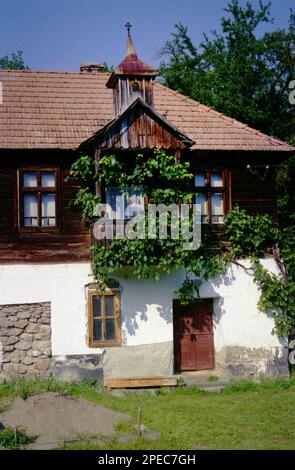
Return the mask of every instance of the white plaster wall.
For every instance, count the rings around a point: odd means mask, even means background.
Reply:
[[[58,356],[80,354],[92,354],[101,350],[88,347],[86,342],[87,326],[85,286],[90,282],[90,263],[73,263],[75,264],[21,265],[0,265],[0,304],[29,303],[51,301],[52,329],[52,354]],[[250,275],[242,268],[232,264],[226,276],[204,283],[200,290],[201,297],[214,297],[214,337],[216,352],[224,346],[239,346],[255,348],[262,347],[278,347],[282,344],[272,332],[274,325],[273,319],[257,310],[257,302],[259,298],[259,292]],[[184,277],[184,273],[179,271],[171,275],[163,277],[160,281],[120,279],[122,287],[122,328],[123,344],[136,345],[173,341],[172,300]],[[275,261],[270,258],[262,261],[264,265],[272,271],[276,271]]]
[[[200,289],[200,297],[214,298],[214,337],[215,349],[217,353],[224,346],[239,346],[253,348],[266,347],[264,348],[278,347],[288,344],[272,333],[274,326],[273,318],[257,310],[257,305],[260,295],[257,286],[253,281],[253,276],[243,268],[233,264],[229,268],[226,276],[221,276],[208,282],[203,283]],[[120,283],[123,287],[122,302],[123,336],[127,344],[134,345],[168,341],[173,341],[172,304],[172,300],[175,296],[174,292],[179,288],[184,278],[184,271],[179,271],[171,275],[166,276],[159,281],[128,280],[120,279]],[[266,268],[273,272],[277,272],[276,264],[273,258],[268,258],[261,261]],[[241,262],[245,268],[250,266],[249,260]]]
[[[53,355],[84,354],[96,352],[91,348],[87,348],[86,337],[86,308],[85,285],[92,281],[89,276],[90,268],[90,263],[73,263],[69,264],[32,264],[0,265],[0,304],[10,304],[43,302],[47,301],[51,302],[52,349]]]

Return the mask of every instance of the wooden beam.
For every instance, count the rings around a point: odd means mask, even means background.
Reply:
[[[95,173],[97,173],[100,159],[101,155],[101,150],[99,149],[98,148],[95,152]],[[99,182],[96,182],[95,187],[96,195],[100,197],[101,197],[101,186]]]
[[[177,386],[177,379],[172,377],[173,378],[150,377],[148,378],[115,378],[107,379],[106,384],[107,388],[111,389],[118,388],[141,388],[152,387]]]

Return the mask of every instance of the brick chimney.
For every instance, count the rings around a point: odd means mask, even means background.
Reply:
[[[80,72],[95,73],[101,72],[103,71],[105,67],[103,64],[97,63],[84,63],[80,65]]]

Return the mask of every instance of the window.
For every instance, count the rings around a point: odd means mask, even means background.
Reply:
[[[89,347],[117,346],[121,344],[120,308],[120,292],[109,289],[101,293],[96,289],[92,289],[88,291],[88,329]]]
[[[20,178],[19,182],[20,190],[20,225],[24,228],[51,228],[57,226],[57,170],[47,170],[34,169],[30,170],[22,169],[20,172]]]
[[[225,209],[226,203],[225,172],[211,171],[197,173],[195,176],[195,204],[200,206],[201,221],[205,224],[224,224]]]
[[[141,191],[135,191],[131,189],[122,192],[120,188],[116,187],[107,187],[106,190],[106,203],[110,206],[112,213],[110,214],[112,218],[125,219],[130,219],[136,216],[140,211],[144,209],[144,198],[141,193]]]

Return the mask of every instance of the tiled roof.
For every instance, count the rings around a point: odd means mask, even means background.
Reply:
[[[0,71],[0,93],[2,83],[2,105],[0,95],[0,148],[12,149],[49,148],[74,149],[114,118],[112,90],[105,87],[109,73],[102,73],[11,71]],[[155,110],[166,118],[173,125],[196,142],[192,149],[209,150],[241,150],[294,151],[294,148],[287,144],[248,127],[170,89],[156,82],[154,88]]]

